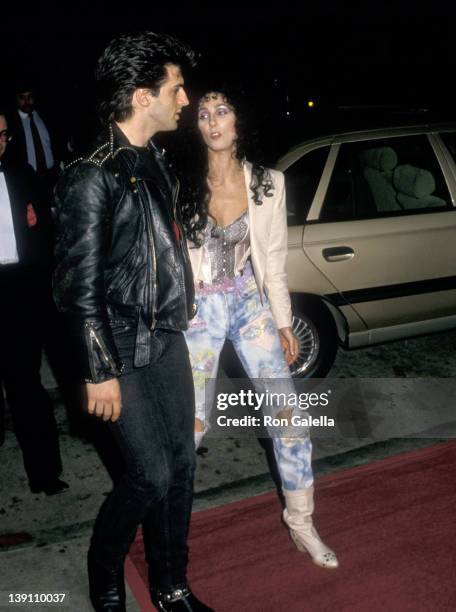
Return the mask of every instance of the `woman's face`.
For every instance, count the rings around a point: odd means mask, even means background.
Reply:
[[[228,103],[224,95],[216,92],[209,92],[199,101],[198,114],[198,127],[204,141],[208,148],[214,151],[231,150],[235,149],[235,143],[237,136],[235,125],[236,121],[234,110]]]

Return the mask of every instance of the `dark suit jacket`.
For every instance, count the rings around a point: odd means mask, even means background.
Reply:
[[[19,163],[27,164],[27,151],[25,134],[21,118],[17,110],[11,110],[7,115],[8,129],[11,133],[13,137],[11,141],[8,145],[7,156]],[[53,128],[48,119],[39,113],[43,120],[49,133],[51,141],[51,145],[54,158],[55,166],[58,166],[59,161],[64,157],[61,140],[56,135],[57,130]]]
[[[46,272],[50,271],[52,259],[52,223],[51,214],[48,206],[44,206],[39,195],[36,174],[28,164],[22,164],[2,158],[2,163],[11,205],[13,222],[19,258],[18,269],[22,270]]]

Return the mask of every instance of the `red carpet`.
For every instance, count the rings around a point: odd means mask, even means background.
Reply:
[[[321,535],[337,552],[341,565],[337,570],[324,570],[314,565],[307,554],[299,553],[294,547],[280,521],[280,508],[275,494],[270,493],[194,514],[190,540],[191,559],[189,580],[195,593],[218,612],[344,612],[442,612],[456,609],[456,442],[452,441],[328,475],[317,480],[315,521]],[[146,572],[141,541],[139,535],[131,550],[127,564],[127,578],[143,612],[147,612]]]

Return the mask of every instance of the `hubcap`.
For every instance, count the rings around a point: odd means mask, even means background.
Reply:
[[[290,370],[293,377],[304,376],[314,363],[318,355],[320,345],[317,330],[310,320],[301,318],[297,316],[293,316],[292,326],[293,332],[300,344],[300,348],[299,355],[296,361],[290,366]]]

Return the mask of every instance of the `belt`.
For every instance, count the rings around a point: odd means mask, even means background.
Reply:
[[[136,331],[134,357],[134,367],[142,367],[147,366],[150,362],[150,357],[151,343],[150,341],[151,331],[144,319],[142,312],[141,306],[131,306],[115,304],[108,304],[107,308],[109,316],[114,319],[118,317],[136,322]]]

